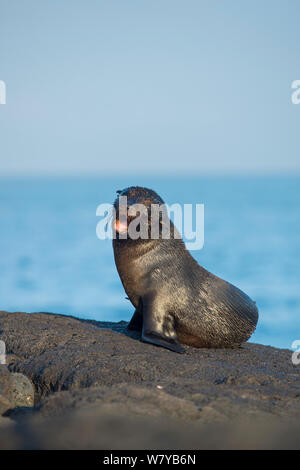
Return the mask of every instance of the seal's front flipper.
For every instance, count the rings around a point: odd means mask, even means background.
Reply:
[[[160,346],[171,350],[178,353],[184,353],[185,351],[183,347],[176,341],[174,339],[166,338],[159,334],[154,332],[149,332],[151,333],[143,333],[142,338],[143,341],[148,342],[157,346]]]
[[[140,299],[138,306],[135,311],[127,327],[129,330],[140,331],[141,333],[143,325],[142,305],[142,304]]]
[[[178,353],[184,353],[185,351],[178,341],[178,340],[174,325],[175,321],[173,316],[167,312],[165,312],[160,304],[150,298],[146,299],[143,299],[143,319],[142,340],[158,346],[164,347]]]

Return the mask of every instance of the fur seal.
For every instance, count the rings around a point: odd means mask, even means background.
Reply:
[[[143,341],[167,348],[176,352],[184,353],[183,344],[201,348],[236,348],[249,339],[256,327],[258,319],[258,310],[255,303],[241,290],[211,273],[199,265],[187,250],[182,239],[174,236],[177,232],[174,224],[170,220],[171,234],[170,240],[162,238],[160,233],[158,239],[130,239],[122,239],[121,234],[127,231],[130,221],[129,215],[124,226],[120,222],[120,196],[127,196],[127,209],[136,204],[144,204],[149,211],[151,204],[163,205],[164,201],[152,190],[134,185],[119,192],[114,204],[115,211],[113,248],[116,266],[125,291],[136,310],[128,326],[129,329],[141,331]],[[149,218],[145,223],[149,225]]]

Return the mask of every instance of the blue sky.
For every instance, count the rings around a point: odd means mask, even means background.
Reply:
[[[0,105],[0,170],[2,175],[32,175],[49,174],[60,175],[124,173],[188,174],[223,173],[293,174],[300,173],[299,142],[300,107],[291,103],[291,83],[300,77],[300,2],[276,0],[206,0],[87,0],[0,0],[0,79],[5,81],[7,88],[7,105]]]

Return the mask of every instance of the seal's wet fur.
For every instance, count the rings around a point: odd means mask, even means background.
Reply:
[[[184,352],[181,343],[196,347],[219,348],[233,348],[248,340],[254,331],[258,320],[258,310],[255,303],[241,290],[211,273],[199,265],[187,250],[182,239],[174,237],[176,229],[170,220],[171,228],[171,239],[163,239],[160,235],[159,239],[121,239],[117,236],[113,241],[114,254],[117,269],[128,297],[136,309],[128,328],[141,331],[143,340],[179,352]],[[152,190],[136,186],[127,188],[122,191],[118,191],[119,195],[114,204],[117,214],[119,210],[119,196],[127,196],[127,207],[137,203],[143,203],[150,209],[151,204],[164,204],[163,200]]]

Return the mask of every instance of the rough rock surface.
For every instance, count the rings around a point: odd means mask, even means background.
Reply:
[[[126,329],[127,322],[113,323],[82,320],[66,316],[42,313],[34,314],[0,312],[0,339],[6,342],[8,368],[11,372],[25,374],[35,385],[35,407],[10,410],[0,422],[0,448],[105,448],[110,449],[161,448],[299,448],[300,408],[300,367],[292,364],[290,351],[249,343],[236,350],[217,350],[186,348],[186,354],[182,355],[140,341],[139,334]]]
[[[33,407],[34,403],[34,389],[32,384],[28,378],[24,375],[20,373],[10,373],[5,365],[0,365],[0,415],[2,415],[9,410],[19,407]]]

